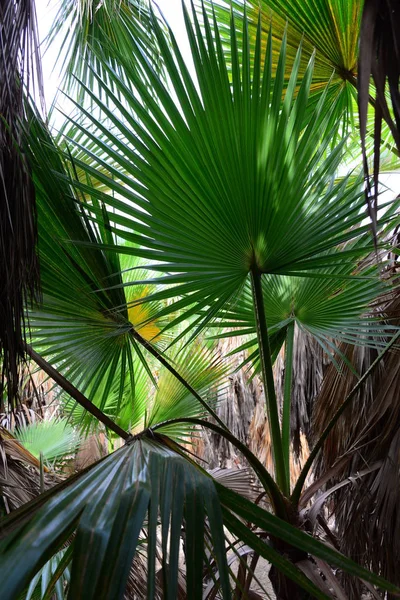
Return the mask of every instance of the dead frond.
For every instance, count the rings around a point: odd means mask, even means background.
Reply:
[[[387,579],[400,584],[400,574],[398,567],[400,556],[400,506],[399,501],[400,469],[400,353],[396,348],[386,358],[355,399],[352,407],[343,414],[326,442],[318,467],[318,474],[322,473],[341,463],[342,467],[335,470],[328,487],[349,478],[351,483],[337,490],[328,506],[334,513],[337,536],[341,551],[376,572],[380,572]],[[342,361],[340,373],[333,366],[329,368],[315,406],[314,416],[315,436],[319,435],[356,381],[356,377]],[[363,347],[342,347],[343,352],[361,376],[376,358],[377,351]],[[385,318],[392,324],[400,324],[400,295],[398,291],[385,308]],[[361,597],[360,583],[345,580],[345,585],[350,597]],[[372,465],[381,465],[373,470]],[[364,471],[367,475],[359,477]]]
[[[27,301],[38,297],[39,267],[35,247],[37,238],[35,192],[23,146],[24,98],[30,94],[30,80],[36,70],[38,86],[42,89],[37,28],[34,0],[0,0],[0,258],[0,279],[2,283],[0,291],[0,355],[2,359],[2,367],[0,383],[0,401],[2,400],[4,384],[7,383],[8,400],[12,401],[16,396],[18,389],[18,365],[23,356],[22,343],[24,336],[24,307]]]

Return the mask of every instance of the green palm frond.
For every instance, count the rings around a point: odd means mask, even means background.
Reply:
[[[165,348],[168,343],[172,341],[172,333],[165,330],[171,319],[165,318],[163,319],[158,316],[162,311],[164,304],[162,301],[147,301],[147,298],[157,292],[157,286],[150,283],[149,280],[151,277],[147,268],[146,262],[132,255],[120,255],[121,276],[124,287],[127,307],[128,319],[138,333],[149,342],[156,343],[158,348]]]
[[[347,132],[358,144],[357,160],[362,165],[361,150],[359,137],[360,125],[357,99],[359,45],[361,22],[364,3],[357,0],[279,0],[224,0],[214,3],[210,0],[204,0],[208,16],[215,12],[221,28],[221,35],[224,42],[227,61],[231,60],[229,46],[231,12],[237,19],[239,46],[243,43],[240,28],[244,13],[248,15],[250,51],[254,55],[258,20],[261,19],[262,39],[261,46],[265,49],[269,32],[272,33],[273,70],[277,70],[279,59],[279,51],[282,40],[286,36],[287,43],[286,78],[290,78],[294,63],[298,46],[302,43],[303,53],[299,69],[301,74],[305,73],[309,59],[315,51],[315,65],[310,90],[310,105],[317,102],[321,95],[328,89],[325,101],[325,108],[331,115],[332,119],[341,121],[341,137]],[[373,157],[375,143],[398,156],[392,127],[384,120],[381,125],[380,140],[376,142],[374,128],[376,103],[368,95],[367,86],[369,75],[365,78],[363,126],[366,132],[366,156]],[[198,13],[201,14],[203,1],[196,2]],[[365,45],[369,45],[371,36],[367,33]],[[306,117],[310,119],[311,111],[306,110]],[[389,104],[389,96],[387,92],[385,101]]]
[[[26,595],[21,595],[21,600],[42,600],[49,591],[53,592],[51,598],[58,600],[64,600],[65,596],[65,590],[70,578],[70,569],[67,564],[53,586],[53,579],[58,575],[57,571],[63,563],[64,556],[67,559],[68,550],[64,549],[53,556],[42,568],[35,576],[30,583]]]
[[[201,589],[204,534],[204,517],[208,516],[215,554],[217,558],[224,597],[230,598],[227,564],[225,556],[224,537],[218,497],[211,479],[182,457],[153,440],[142,439],[116,452],[85,472],[68,485],[66,490],[54,491],[48,503],[38,510],[28,507],[28,514],[33,509],[33,519],[22,526],[27,536],[39,535],[29,555],[25,555],[24,565],[17,578],[8,578],[6,598],[14,598],[45,560],[45,554],[67,539],[72,529],[77,528],[74,544],[69,593],[74,597],[97,598],[111,595],[115,598],[122,598],[142,527],[147,530],[148,560],[148,595],[152,598],[156,583],[155,555],[151,553],[158,531],[161,537],[162,563],[165,575],[165,585],[172,598],[176,597],[181,526],[185,518],[187,565],[187,580],[188,592]],[[2,541],[1,568],[12,567],[22,546],[18,542],[14,545],[11,540]]]
[[[193,343],[182,347],[176,346],[173,358],[174,362],[179,365],[180,374],[190,383],[192,387],[206,398],[211,406],[215,406],[218,396],[223,391],[230,365],[227,360],[222,359],[220,351],[212,344],[207,345],[200,341],[196,341]],[[183,415],[193,417],[205,416],[204,409],[182,384],[168,371],[164,368],[160,373],[157,390],[151,408],[148,413],[146,425],[150,427],[162,422],[178,418]],[[158,431],[174,439],[185,441],[185,437],[191,433],[192,429],[181,425],[175,426],[166,425]]]
[[[76,452],[82,441],[77,431],[70,425],[66,419],[53,419],[46,421],[39,421],[22,426],[14,431],[15,438],[34,456],[39,459],[41,454],[46,461],[51,461]]]
[[[286,329],[290,323],[294,323],[317,340],[328,354],[334,355],[340,342],[344,341],[356,345],[367,345],[377,347],[384,345],[385,334],[391,326],[381,321],[375,304],[384,293],[389,293],[392,288],[391,283],[380,280],[377,267],[369,267],[353,274],[351,267],[338,265],[314,271],[312,277],[265,275],[263,279],[263,294],[268,327],[271,337],[283,343]],[[259,367],[255,318],[250,284],[247,284],[239,298],[219,314],[214,326],[226,329],[217,333],[216,337],[247,336],[247,340],[236,349],[236,353],[246,348],[252,350],[246,362],[252,361],[257,371]],[[340,260],[340,250],[336,255]]]
[[[135,374],[135,387],[133,392],[128,392],[130,381],[126,378],[126,390],[122,403],[118,404],[118,376],[114,388],[108,389],[108,396],[102,411],[112,418],[121,428],[134,434],[138,434],[148,427],[183,416],[200,418],[204,416],[204,408],[192,394],[163,366],[156,369],[156,388],[150,380],[138,357],[133,357],[133,366]],[[196,391],[206,397],[211,406],[215,405],[218,394],[222,393],[230,366],[228,360],[223,360],[216,345],[201,341],[197,341],[188,345],[184,344],[176,345],[170,357],[172,363],[178,365],[180,373]],[[65,409],[76,425],[87,429],[94,424],[93,417],[69,399],[65,399],[64,404]],[[194,427],[182,424],[177,426],[167,425],[159,431],[177,441],[186,442]]]
[[[93,72],[114,110],[93,95],[93,100],[114,126],[110,131],[88,113],[83,113],[99,130],[98,136],[87,131],[86,159],[75,161],[91,180],[106,185],[111,193],[92,192],[114,211],[108,213],[112,231],[137,246],[131,248],[109,243],[102,247],[146,258],[154,271],[164,275],[152,281],[164,284],[165,289],[150,295],[149,299],[174,298],[159,316],[180,309],[180,319],[205,309],[198,325],[204,325],[241,291],[251,270],[266,274],[293,275],[319,268],[337,260],[335,256],[326,256],[327,250],[367,232],[368,226],[359,224],[364,199],[358,185],[351,186],[346,179],[336,184],[334,179],[341,157],[342,144],[326,155],[331,135],[330,122],[319,102],[305,130],[302,124],[312,78],[312,60],[303,79],[299,78],[301,51],[297,56],[289,84],[285,84],[286,43],[282,47],[279,66],[272,86],[271,43],[264,64],[261,53],[261,28],[257,34],[257,52],[252,60],[246,43],[242,54],[237,49],[236,27],[231,26],[232,78],[231,84],[217,24],[211,25],[205,16],[205,38],[195,14],[193,27],[185,11],[187,29],[192,51],[197,81],[190,76],[171,31],[168,40],[155,19],[153,23],[173,89],[169,91],[151,65],[143,59],[139,45],[133,45],[133,53],[142,60],[141,69],[159,98],[154,99],[121,54],[118,55],[142,100],[131,94],[110,67],[109,74],[130,107],[125,109],[111,89],[102,83],[100,74]],[[363,247],[341,252],[340,261],[348,265],[356,253],[365,254],[370,243],[368,239]],[[243,39],[248,41],[248,20],[243,18]],[[78,189],[85,192],[86,186],[77,182]]]
[[[59,152],[45,128],[36,117],[32,115],[29,144],[33,165],[33,174],[37,191],[39,230],[39,250],[41,265],[43,298],[41,303],[28,312],[35,348],[52,361],[84,393],[88,391],[90,400],[95,398],[100,407],[105,403],[110,389],[117,385],[120,403],[125,389],[126,376],[130,377],[130,390],[134,389],[133,357],[135,351],[129,332],[133,328],[128,319],[128,313],[118,257],[98,250],[94,244],[111,240],[105,225],[95,228],[80,207],[80,198],[75,195],[69,181],[70,177],[64,166]]]
[[[93,49],[101,47],[106,53],[109,60],[121,79],[127,81],[123,67],[108,49],[109,44],[117,44],[128,53],[133,38],[152,60],[154,65],[159,67],[161,63],[157,43],[150,26],[149,1],[143,0],[62,0],[48,36],[47,44],[51,48],[58,48],[58,56],[57,63],[62,65],[60,69],[64,77],[64,88],[69,91],[75,91],[77,87],[76,82],[77,78],[92,87],[94,81],[90,68],[94,63],[100,69],[101,65],[97,60]],[[108,81],[107,71],[105,69],[102,74],[104,81]]]
[[[238,20],[238,29],[244,14],[248,16],[251,48],[254,53],[258,19],[260,15],[262,33],[262,48],[266,47],[268,32],[272,29],[273,49],[273,67],[276,71],[279,60],[280,45],[285,35],[287,40],[286,78],[290,79],[290,74],[296,59],[297,49],[301,43],[304,50],[299,69],[301,75],[305,75],[310,57],[316,52],[314,70],[309,93],[317,99],[329,85],[328,103],[338,116],[344,117],[349,124],[357,111],[356,100],[356,86],[358,55],[358,45],[362,8],[362,4],[357,0],[341,0],[334,2],[327,0],[238,0],[229,1],[223,0],[214,5],[211,1],[204,1],[209,14],[214,10],[225,34],[224,39],[229,37],[230,14],[232,10]]]
[[[142,529],[146,531],[148,566],[147,596],[153,598],[156,584],[155,546],[158,534],[161,538],[161,562],[165,576],[164,587],[171,598],[177,598],[180,543],[183,523],[185,532],[183,550],[186,560],[186,593],[191,598],[201,598],[204,560],[205,519],[208,519],[208,528],[212,544],[212,555],[218,569],[221,596],[225,599],[231,599],[225,543],[224,526],[270,562],[315,598],[326,600],[327,596],[289,560],[281,555],[256,534],[259,528],[301,550],[392,592],[398,592],[398,588],[360,567],[353,561],[216,482],[192,462],[164,444],[163,438],[156,439],[152,438],[137,439],[50,492],[1,522],[0,569],[7,574],[7,585],[3,591],[4,600],[11,600],[24,589],[35,574],[75,531],[69,592],[73,597],[98,598],[122,598]],[[255,529],[246,527],[242,520],[255,525]]]

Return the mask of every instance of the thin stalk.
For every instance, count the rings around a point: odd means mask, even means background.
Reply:
[[[228,427],[225,424],[211,407],[200,395],[159,352],[132,327],[131,332],[132,337],[138,342],[151,354],[189,391],[224,430],[229,431]]]
[[[285,350],[284,377],[284,393],[282,419],[282,444],[284,456],[287,482],[287,486],[290,492],[290,466],[289,462],[290,456],[290,432],[291,410],[291,401],[293,372],[293,357],[294,331],[295,323],[293,321],[288,324],[286,337]]]
[[[270,432],[275,471],[277,483],[284,495],[288,495],[289,491],[287,482],[284,457],[280,427],[278,410],[272,366],[270,346],[263,299],[261,273],[252,269],[251,276],[252,292],[260,357],[266,402],[268,422]]]
[[[69,381],[51,365],[29,345],[25,343],[24,348],[25,352],[33,359],[35,363],[65,391],[84,408],[106,426],[119,436],[125,440],[129,440],[132,436],[116,424],[86,397]]]
[[[323,446],[328,436],[342,414],[352,401],[365,382],[374,371],[386,354],[394,345],[400,337],[400,329],[393,337],[384,349],[370,366],[353,388],[336,412],[328,424],[315,445],[308,458],[301,472],[291,497],[291,501],[294,506],[297,506],[299,501],[302,490],[307,476],[316,457]]]

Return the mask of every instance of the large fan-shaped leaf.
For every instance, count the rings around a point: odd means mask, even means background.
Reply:
[[[150,298],[185,295],[164,310],[206,308],[204,322],[213,317],[219,309],[242,288],[250,271],[277,274],[299,273],[337,260],[324,254],[326,250],[367,231],[367,226],[360,225],[360,212],[363,201],[359,189],[344,180],[338,183],[332,181],[340,160],[341,147],[323,157],[329,141],[328,120],[317,105],[306,129],[302,129],[312,73],[311,63],[302,81],[298,79],[299,53],[287,88],[284,75],[285,43],[282,48],[279,65],[273,85],[271,81],[272,63],[269,48],[264,65],[261,55],[261,33],[258,29],[257,51],[252,62],[245,42],[243,54],[238,53],[235,26],[231,31],[232,80],[230,84],[217,24],[212,31],[206,18],[204,39],[195,14],[193,27],[186,13],[187,27],[198,81],[190,76],[172,35],[173,52],[169,50],[165,36],[155,20],[154,25],[173,88],[170,93],[136,45],[132,48],[157,96],[155,100],[126,63],[127,70],[141,96],[141,102],[120,82],[110,66],[109,74],[131,108],[126,110],[109,88],[102,84],[100,76],[94,73],[114,111],[93,95],[93,99],[113,126],[109,130],[88,113],[83,113],[98,129],[98,135],[86,130],[88,160],[77,163],[92,179],[107,185],[114,194],[95,191],[96,196],[116,210],[108,216],[118,235],[141,246],[133,248],[119,247],[120,252],[139,255],[153,261],[152,270],[167,273],[161,281],[171,286]],[[355,251],[341,253],[341,262],[346,262]],[[247,19],[243,18],[243,38],[247,40]],[[296,85],[300,90],[293,100]]]
[[[250,38],[254,43],[258,18],[261,14],[261,26],[264,33],[264,47],[269,30],[272,25],[274,63],[276,68],[279,58],[279,46],[283,36],[287,35],[287,77],[289,78],[295,59],[298,46],[301,42],[304,47],[304,54],[301,61],[300,72],[304,73],[307,68],[307,61],[316,49],[315,66],[310,91],[317,96],[330,84],[331,99],[340,98],[339,105],[352,116],[357,72],[358,44],[362,7],[362,3],[357,0],[341,0],[334,2],[327,0],[240,0],[227,1],[223,0],[214,7],[220,22],[228,32],[231,9],[240,19],[246,9],[251,26]],[[210,11],[212,2],[205,2]]]
[[[118,403],[118,387],[114,385],[109,391],[102,411],[109,416],[123,429],[135,434],[153,425],[182,416],[200,417],[205,415],[204,407],[176,377],[164,366],[157,369],[156,387],[150,380],[138,357],[133,357],[133,367],[135,374],[135,389],[124,394],[122,403]],[[224,384],[229,368],[229,361],[223,361],[215,345],[198,341],[183,347],[176,346],[171,356],[172,362],[179,365],[180,373],[192,387],[205,398],[209,397],[209,404],[214,406],[217,393]],[[72,417],[76,424],[88,427],[93,425],[94,418],[85,412],[83,408],[74,404],[72,400],[65,400],[65,409]],[[162,431],[173,439],[179,440],[191,434],[192,426],[179,425],[167,427]],[[130,384],[129,376],[126,376],[125,388],[129,388]]]
[[[224,597],[230,598],[224,543],[223,524],[217,495],[211,479],[182,457],[153,441],[143,439],[121,449],[57,490],[53,491],[47,503],[37,509],[27,506],[17,515],[13,516],[13,525],[19,528],[2,541],[1,570],[8,573],[4,598],[14,598],[39,568],[76,527],[69,593],[74,597],[96,598],[122,598],[142,526],[147,528],[148,560],[148,597],[153,597],[155,586],[155,561],[154,546],[159,525],[163,552],[163,564],[167,597],[175,599],[178,573],[178,557],[183,517],[185,519],[187,568],[188,585],[197,598],[202,588],[202,570],[196,567],[203,562],[204,519],[207,515],[219,569]],[[25,553],[23,562],[19,557],[20,552]]]
[[[371,305],[383,292],[391,290],[390,285],[380,280],[377,269],[373,267],[352,275],[350,267],[338,265],[315,271],[312,277],[269,275],[263,276],[263,292],[266,316],[270,335],[275,336],[293,322],[317,339],[325,351],[335,353],[337,342],[345,340],[356,345],[383,345],[384,332],[387,328],[387,324],[380,323]],[[250,284],[246,284],[240,297],[222,312],[215,325],[229,328],[227,333],[221,332],[217,336],[251,336],[238,350],[253,347],[254,351],[249,357],[258,367],[258,352],[256,348],[256,325]],[[340,250],[336,255],[340,259]]]
[[[60,155],[45,127],[33,115],[28,139],[33,165],[33,172],[37,193],[39,229],[39,248],[41,263],[43,300],[40,306],[36,306],[29,313],[34,343],[43,356],[49,357],[68,378],[101,407],[105,402],[111,389],[117,390],[118,402],[122,403],[122,395],[134,389],[133,346],[129,331],[133,328],[129,318],[118,257],[97,250],[94,244],[111,239],[105,227],[95,228],[80,209],[80,199],[74,193],[69,183],[68,173],[64,168]],[[124,386],[129,375],[130,387]],[[82,242],[94,245],[85,247]],[[54,172],[64,177],[55,177]]]

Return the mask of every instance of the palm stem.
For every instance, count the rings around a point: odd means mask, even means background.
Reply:
[[[155,348],[132,327],[131,332],[132,337],[138,342],[153,356],[191,393],[203,407],[225,431],[229,431],[228,428],[212,408],[190,384],[178,372]]]
[[[93,403],[87,398],[69,381],[51,365],[28,344],[24,344],[24,350],[45,373],[50,377],[77,402],[91,414],[94,416],[108,428],[125,440],[129,440],[132,436],[116,424]]]
[[[290,428],[291,406],[292,381],[293,377],[293,356],[294,334],[294,321],[288,324],[285,348],[284,381],[284,393],[282,419],[282,443],[285,465],[288,491],[290,491],[290,469],[289,465],[290,451]]]
[[[272,366],[270,346],[263,298],[261,273],[252,269],[251,274],[252,293],[256,324],[257,335],[265,394],[266,399],[267,415],[271,439],[276,479],[279,487],[285,495],[289,493],[287,483],[283,450],[274,380]]]

